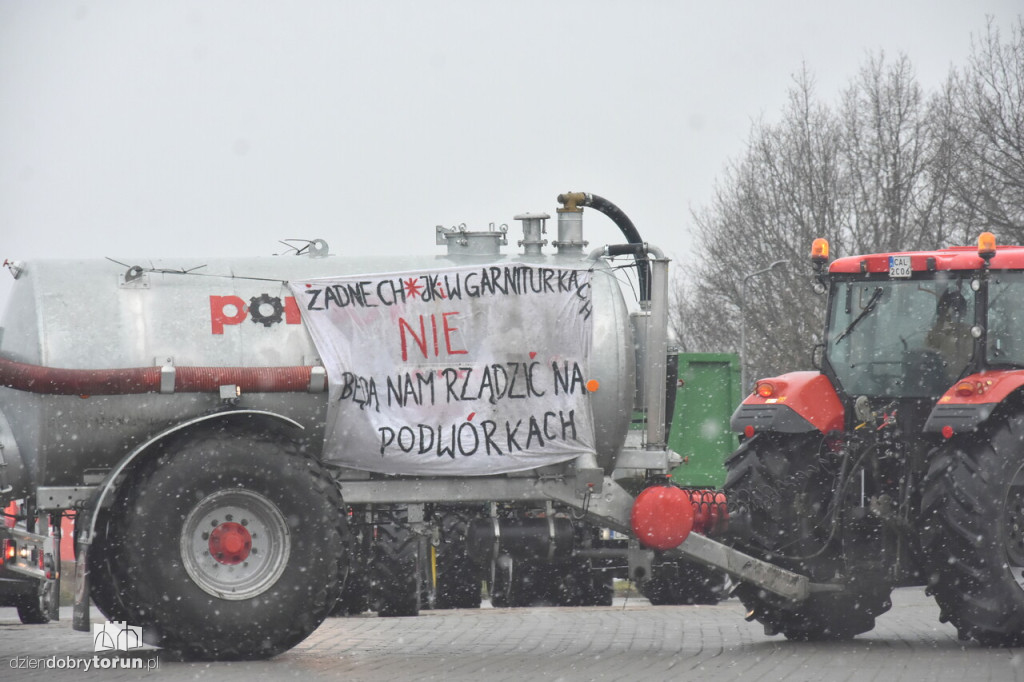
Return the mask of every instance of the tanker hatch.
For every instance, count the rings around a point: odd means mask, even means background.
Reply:
[[[502,224],[496,228],[494,223],[490,223],[488,231],[469,231],[464,223],[456,227],[448,228],[438,225],[436,229],[436,245],[448,245],[448,256],[479,256],[488,257],[500,255],[500,246],[507,244],[507,224]]]

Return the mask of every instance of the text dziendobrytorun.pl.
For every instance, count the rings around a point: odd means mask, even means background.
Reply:
[[[98,656],[53,655],[44,657],[32,656],[16,656],[10,659],[10,668],[17,670],[68,670],[88,672],[95,670],[155,670],[160,668],[160,659],[155,651],[146,656]]]

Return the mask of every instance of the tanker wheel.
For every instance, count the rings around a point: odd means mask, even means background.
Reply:
[[[353,532],[353,540],[351,546],[351,563],[337,602],[331,613],[332,616],[343,616],[358,615],[370,610],[371,605],[370,596],[370,580],[368,572],[368,563],[370,554],[369,543],[371,535],[367,532],[363,531],[358,533]]]
[[[470,513],[459,510],[446,510],[440,517],[440,543],[436,551],[436,565],[437,569],[435,609],[462,609],[479,608],[482,600],[482,576],[479,566],[469,557],[466,536],[469,523]]]
[[[557,585],[557,603],[561,606],[611,606],[613,601],[613,574],[609,571],[603,571],[596,568],[590,560],[574,560],[566,564],[558,565],[557,570],[561,575]]]
[[[684,561],[668,561],[652,566],[652,576],[639,584],[640,593],[649,600],[652,605],[713,605],[719,603],[725,595],[727,581],[724,573],[707,567]]]
[[[131,613],[121,598],[121,588],[124,578],[120,571],[122,542],[118,530],[117,524],[112,522],[112,512],[108,509],[99,509],[97,513],[94,536],[86,554],[86,565],[89,576],[90,596],[94,604],[109,621],[122,621],[134,624],[138,620],[135,614]],[[78,524],[87,521],[86,515],[76,517],[75,531],[76,535],[75,545],[77,549]]]
[[[749,618],[762,622],[766,634],[782,634],[789,639],[807,641],[842,640],[873,629],[876,617],[890,608],[891,584],[877,573],[846,570],[839,544],[827,520],[833,496],[832,488],[836,477],[818,460],[823,436],[815,432],[808,434],[759,434],[748,440],[726,461],[727,477],[725,488],[730,507],[730,543],[747,553],[809,577],[814,583],[834,582],[835,576],[846,574],[847,581],[840,592],[818,592],[799,602],[788,601],[749,583],[739,583],[735,592],[749,611]]]
[[[559,600],[559,576],[550,565],[535,560],[507,559],[503,562],[499,560],[494,567],[492,577],[489,583],[490,599],[493,607],[527,607],[541,605],[556,605]]]
[[[956,627],[961,638],[972,638],[987,646],[1024,646],[1024,444],[1024,414],[1018,413],[996,418],[978,432],[951,439],[935,453],[926,478],[923,497],[921,538],[931,591],[944,615]]]
[[[319,626],[337,600],[347,536],[339,490],[324,469],[293,442],[266,432],[236,428],[185,432],[161,445],[161,451],[123,485],[115,536],[120,542],[118,573],[126,578],[120,585],[120,600],[127,605],[132,625],[142,626],[145,639],[189,660],[232,660],[268,658],[293,647]]]
[[[17,603],[17,611],[20,621],[24,624],[46,624],[51,621],[55,605],[59,602],[59,581],[55,579],[44,579],[38,583],[35,594]]]
[[[506,608],[510,606],[508,597],[511,579],[512,559],[506,555],[493,561],[490,568],[490,575],[486,582],[490,602],[493,608]]]
[[[37,581],[34,593],[21,599],[16,605],[20,621],[24,624],[45,624],[59,618],[59,607],[60,591],[59,572],[56,567],[54,557],[47,553],[44,560],[47,573],[54,577]],[[31,532],[46,534],[49,527],[48,519],[45,515],[36,517],[31,525],[27,529]]]
[[[399,617],[418,616],[421,604],[421,582],[425,558],[422,552],[421,536],[413,531],[406,521],[404,512],[391,512],[391,521],[377,524],[375,537],[372,546],[372,560],[370,566],[370,581],[372,600],[380,617]]]
[[[604,606],[609,607],[613,605],[614,599],[614,574],[610,571],[595,571],[592,576],[590,586],[590,592],[589,597],[585,605],[592,606]]]
[[[550,605],[558,604],[559,596],[560,575],[554,565],[534,560],[517,559],[513,561],[512,573],[508,597],[509,606],[516,607],[524,607]]]

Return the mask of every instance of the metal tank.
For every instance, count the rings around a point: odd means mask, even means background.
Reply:
[[[310,254],[256,258],[151,260],[145,259],[39,261],[21,265],[3,321],[2,359],[28,365],[73,370],[98,370],[95,377],[76,376],[74,382],[53,379],[45,390],[72,395],[43,395],[0,387],[0,410],[18,447],[5,449],[10,498],[26,496],[32,484],[48,486],[80,485],[85,471],[110,469],[134,446],[175,424],[218,409],[224,401],[214,385],[181,389],[181,375],[193,368],[312,368],[307,386],[275,386],[275,392],[241,391],[233,406],[268,411],[296,420],[313,434],[321,434],[327,408],[324,378],[317,353],[286,283],[290,279],[434,268],[463,264],[516,262],[578,264],[583,254],[504,254],[499,247],[505,232],[438,228],[436,237],[447,245],[447,253],[435,257],[347,258],[315,251]],[[618,280],[604,261],[595,261],[592,373],[602,387],[592,398],[599,465],[610,473],[627,434],[636,382],[632,327]],[[159,375],[159,386],[126,395],[103,395],[101,371],[151,367],[150,376]],[[236,385],[240,380],[226,373],[223,383]]]

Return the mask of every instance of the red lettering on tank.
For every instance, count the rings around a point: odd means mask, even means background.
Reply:
[[[239,324],[246,319],[248,309],[243,300],[237,296],[216,296],[210,295],[210,301],[212,334],[224,334],[224,325],[234,325]],[[234,314],[228,315],[224,309],[231,305],[235,310]]]
[[[301,321],[301,314],[295,298],[290,296],[284,299],[284,304],[285,320],[286,324],[299,324]]]
[[[234,295],[220,296],[210,295],[210,306],[211,332],[215,335],[222,335],[226,326],[239,325],[252,315],[250,308],[241,297]],[[270,303],[277,307],[278,315],[283,308],[283,322],[290,325],[301,324],[301,313],[295,297],[289,296],[282,299],[274,297],[269,299]],[[256,311],[259,321],[263,327],[269,327],[282,321],[280,317],[275,320],[268,320],[266,316],[259,316],[259,311]]]

